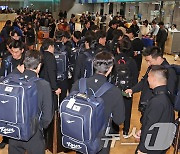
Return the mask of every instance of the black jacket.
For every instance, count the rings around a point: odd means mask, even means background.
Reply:
[[[105,119],[108,125],[108,121],[110,117],[111,112],[113,116],[113,121],[118,125],[119,125],[124,122],[125,117],[125,113],[123,97],[122,98],[121,91],[116,87],[114,86],[104,94],[102,96],[103,99],[105,104]],[[87,79],[87,87],[92,89],[95,93],[106,81],[107,83],[107,79],[104,75],[96,74],[91,77]],[[79,89],[79,81],[76,81],[73,86],[71,90],[71,92],[74,91],[78,91]]]
[[[145,148],[145,142],[147,134],[152,134],[152,131],[149,131],[149,129],[153,124],[158,123],[165,123],[174,122],[174,112],[172,103],[168,95],[167,96],[168,91],[166,86],[160,86],[153,89],[153,97],[151,98],[149,103],[146,109],[141,122],[142,122],[141,134],[140,141],[138,148],[141,152],[151,154],[159,154],[163,151],[150,151]],[[152,136],[150,143],[156,139],[156,135],[152,135],[151,138]],[[153,129],[153,133],[155,133],[155,129]],[[164,135],[166,135],[165,133]]]
[[[168,36],[166,29],[164,28],[160,29],[162,28],[160,28],[156,37],[156,41],[158,44],[162,44],[166,42],[165,41],[167,40],[167,34]]]
[[[24,59],[24,55],[23,53],[21,58],[17,60],[13,58],[11,54],[8,56],[4,57],[3,61],[2,62],[0,72],[0,76],[4,76],[5,74],[5,70],[7,70],[7,74],[11,73],[18,65],[22,65]],[[10,62],[11,62],[6,69],[6,63],[7,57],[8,59],[10,55],[11,56],[10,60],[11,58]],[[12,71],[11,69],[12,66]]]
[[[82,51],[82,54],[81,52],[77,58],[75,66],[74,75],[74,81],[76,81],[81,78],[84,77],[85,69],[85,65],[87,57],[88,58]],[[93,58],[94,54],[93,54],[91,49],[88,49],[83,52],[88,52]]]
[[[107,32],[106,38],[107,42],[109,40],[113,40],[113,32],[115,30],[111,27],[110,27]]]
[[[124,59],[128,65],[129,70],[131,75],[132,75],[132,85],[135,86],[133,85],[137,84],[138,80],[138,70],[135,60],[133,58],[129,57],[124,53],[121,53],[115,56],[116,65],[114,66],[118,65],[117,62],[119,59]]]
[[[42,116],[40,122],[40,126],[44,128],[44,129],[48,127],[48,126],[52,120],[53,114],[53,107],[52,98],[52,94],[51,90],[50,85],[47,81],[43,80],[39,79],[41,80],[36,81],[38,94],[38,106],[39,110],[38,108],[39,114],[42,110]],[[21,75],[24,76],[28,76],[27,80],[28,79],[29,79],[36,76],[36,73],[32,71],[28,70],[24,70],[26,71]]]
[[[57,67],[56,60],[53,54],[54,53],[47,52],[49,51],[44,51],[43,54],[43,65],[40,73],[40,77],[44,79],[50,83],[52,91],[56,91],[58,89],[57,80]]]
[[[147,81],[149,70],[150,72],[151,67],[148,67],[148,68],[145,75],[143,77],[140,82],[139,82],[132,88],[133,92],[134,93],[142,91],[141,92],[140,102],[148,102],[149,100],[152,96],[152,91],[149,87],[148,81]],[[176,85],[177,79],[176,73],[172,68],[168,68],[168,79],[167,86],[168,90],[172,93],[174,93],[175,89],[176,89]],[[166,60],[165,58],[163,62],[161,65],[164,66],[169,65],[169,64]]]
[[[82,30],[82,36],[85,36],[86,34],[86,32],[90,31],[90,27],[88,30],[86,27]]]
[[[133,25],[133,23],[130,27],[131,31],[132,30],[134,37],[138,37],[138,33],[140,32],[139,27],[138,25]]]

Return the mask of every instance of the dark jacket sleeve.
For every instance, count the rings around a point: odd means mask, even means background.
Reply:
[[[140,82],[138,82],[135,86],[131,88],[133,92],[134,93],[142,91],[142,90],[144,86],[145,82],[147,82],[148,75],[150,68],[148,68],[145,75],[143,77]]]
[[[79,80],[77,80],[73,85],[70,92],[77,91],[79,90],[79,86],[78,83],[79,85]]]
[[[4,76],[5,74],[5,61],[3,60],[1,64],[0,72],[0,76]]]
[[[53,105],[52,98],[52,94],[50,86],[48,82],[43,82],[43,86],[41,87],[42,93],[42,104],[41,108],[42,112],[41,123],[43,128],[47,128],[51,121],[52,121],[53,113]]]
[[[168,79],[167,86],[169,91],[170,91],[173,95],[176,90],[177,85],[176,85],[178,80],[177,77],[175,70],[172,68],[168,68]]]
[[[74,75],[74,81],[76,81],[82,77],[83,77],[83,75],[85,67],[84,65],[85,59],[86,58],[84,54],[80,54],[77,59],[75,66]]]
[[[113,98],[115,103],[114,103],[112,115],[113,115],[113,122],[114,122],[118,125],[119,125],[124,122],[125,118],[125,109],[123,97],[122,98],[121,92],[118,88],[114,87],[117,89],[116,92],[114,91],[116,97]]]
[[[56,61],[54,57],[52,56],[48,58],[46,62],[47,64],[46,68],[44,68],[48,70],[46,70],[47,72],[48,77],[49,75],[49,80],[52,90],[56,91],[58,89],[57,82],[57,74]]]
[[[132,71],[133,81],[133,86],[137,84],[138,82],[138,73],[139,75],[137,65],[134,59],[131,59],[130,65],[131,73]]]
[[[147,150],[144,145],[145,143],[146,137],[149,132],[149,128],[154,124],[158,122],[162,115],[164,109],[163,107],[159,107],[160,105],[160,103],[157,103],[160,101],[157,99],[152,99],[151,101],[151,105],[148,109],[148,113],[147,113],[145,118],[142,121],[142,126],[141,133],[140,142],[138,148],[141,152],[147,153]]]

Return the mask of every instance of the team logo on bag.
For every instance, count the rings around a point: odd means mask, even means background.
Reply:
[[[15,132],[16,131],[12,128],[10,128],[0,127],[0,132],[2,132],[4,134],[10,134]]]
[[[3,104],[10,102],[7,100],[8,101],[3,100],[0,102]]]
[[[73,144],[69,142],[67,142],[67,145],[72,149],[80,149],[83,148],[79,145]]]

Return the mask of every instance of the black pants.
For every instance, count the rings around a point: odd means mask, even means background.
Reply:
[[[131,115],[132,107],[132,96],[131,98],[123,97],[124,98],[125,110],[125,118],[123,131],[129,132],[130,126]]]
[[[133,57],[136,62],[138,69],[139,73],[141,69],[142,59],[142,54],[138,54],[138,55]]]
[[[166,42],[161,42],[157,44],[159,45],[158,46],[161,50],[164,55],[165,43]]]
[[[27,152],[27,154],[45,154],[45,143],[42,132],[39,129],[36,134],[27,142],[17,140],[13,139],[9,139],[9,141],[8,154],[25,154],[26,150]]]
[[[54,109],[55,110],[59,109],[58,108],[58,104],[59,106],[62,101],[67,95],[68,84],[68,80],[66,79],[62,81],[58,80],[58,82],[57,80],[58,86],[61,90],[59,101],[58,103],[58,97],[54,92],[53,95]]]
[[[62,81],[58,80],[58,82],[57,80],[58,86],[61,90],[60,98],[60,102],[62,102],[63,99],[67,96],[68,84],[68,79],[66,79]]]
[[[73,77],[70,79],[68,79],[68,91],[70,92],[71,89],[74,82]]]

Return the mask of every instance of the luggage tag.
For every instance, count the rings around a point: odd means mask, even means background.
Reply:
[[[72,109],[72,108],[75,103],[75,99],[73,98],[71,98],[66,106],[67,108]]]

